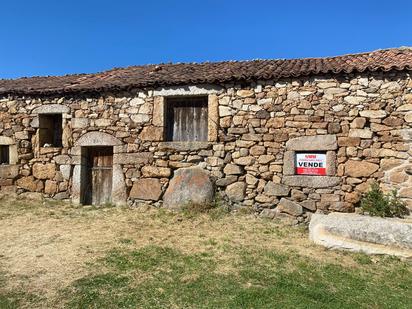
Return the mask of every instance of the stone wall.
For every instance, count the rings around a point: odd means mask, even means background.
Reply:
[[[17,148],[16,164],[0,166],[0,187],[3,192],[40,192],[49,198],[78,200],[74,196],[78,190],[80,175],[76,167],[80,166],[81,156],[80,147],[86,144],[81,139],[86,133],[95,132],[105,133],[113,137],[115,176],[119,184],[112,194],[117,195],[116,203],[126,202],[135,205],[143,202],[161,206],[162,197],[175,170],[182,167],[198,165],[209,171],[221,195],[233,204],[252,207],[266,216],[295,218],[299,221],[306,220],[308,212],[353,211],[361,193],[367,190],[372,181],[379,180],[385,190],[398,188],[401,196],[412,206],[410,148],[412,113],[412,82],[409,74],[404,72],[381,72],[357,75],[345,74],[273,81],[256,81],[251,83],[208,86],[176,87],[168,89],[137,89],[126,92],[75,95],[62,97],[4,97],[0,99],[0,139]],[[209,104],[216,104],[216,110],[209,126],[209,142],[185,143],[165,142],[163,138],[164,96],[209,94]],[[63,115],[63,148],[39,147],[37,137],[39,113],[58,113]],[[324,176],[306,176],[294,175],[294,152],[300,150],[324,150],[328,158],[328,174]]]

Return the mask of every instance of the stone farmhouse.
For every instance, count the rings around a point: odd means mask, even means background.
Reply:
[[[36,192],[46,197],[83,204],[127,204],[136,206],[143,203],[160,207],[171,180],[179,169],[195,166],[206,171],[219,195],[233,205],[252,207],[256,211],[270,217],[290,217],[300,222],[307,220],[310,212],[353,212],[360,197],[375,180],[386,190],[398,188],[400,196],[412,206],[412,161],[411,157],[412,89],[412,49],[407,47],[334,57],[285,60],[265,60],[147,65],[113,69],[102,73],[0,80],[0,192],[26,195]]]

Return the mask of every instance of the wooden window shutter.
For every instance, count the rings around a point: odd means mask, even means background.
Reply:
[[[166,137],[168,141],[208,141],[208,102],[207,97],[193,97],[191,98],[178,98],[168,99],[166,103],[167,107],[166,119]]]

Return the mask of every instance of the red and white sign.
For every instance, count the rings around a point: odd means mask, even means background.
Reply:
[[[296,174],[305,175],[326,175],[326,154],[310,153],[296,153]]]

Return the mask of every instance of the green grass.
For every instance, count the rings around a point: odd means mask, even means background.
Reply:
[[[219,259],[213,253],[185,254],[168,247],[148,246],[138,250],[123,251],[117,249],[110,252],[94,266],[105,271],[79,279],[61,293],[67,300],[67,308],[332,308],[409,308],[412,301],[412,273],[409,263],[389,258],[380,258],[375,264],[371,264],[370,258],[362,255],[356,255],[361,265],[351,268],[306,258],[294,253],[280,253],[275,250],[256,251],[252,249],[239,249],[233,260],[232,271],[219,272]]]
[[[308,230],[304,227],[291,228],[246,214],[228,214],[217,207],[207,208],[189,207],[182,213],[172,213],[163,209],[140,212],[126,208],[80,208],[45,202],[40,204],[14,201],[8,204],[0,202],[0,221],[7,236],[0,244],[0,308],[209,308],[410,308],[412,301],[412,261],[389,257],[331,251],[310,243],[307,238]],[[59,258],[65,262],[50,270],[48,256]],[[66,254],[75,251],[76,255],[70,260],[65,259]],[[90,237],[95,240],[83,245]],[[69,273],[78,271],[72,278]],[[13,255],[8,251],[15,248]]]
[[[12,291],[4,291],[3,289],[5,286],[7,281],[5,273],[0,272],[0,309],[10,309],[21,308],[25,304],[40,304],[42,298],[38,295],[25,291],[19,288]]]

